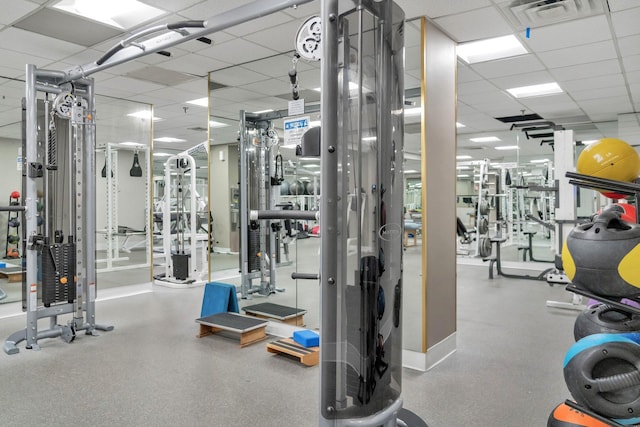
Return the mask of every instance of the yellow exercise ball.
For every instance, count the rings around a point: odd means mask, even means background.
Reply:
[[[631,182],[635,180],[640,172],[640,157],[634,148],[624,141],[616,138],[604,138],[586,147],[582,152],[578,158],[576,168],[578,173],[611,180],[627,182]],[[602,192],[605,196],[615,198],[621,198],[625,196]]]

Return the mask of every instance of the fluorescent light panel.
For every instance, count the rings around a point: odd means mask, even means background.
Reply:
[[[529,162],[531,163],[545,163],[549,162],[549,159],[534,159]]]
[[[509,146],[499,146],[493,147],[497,150],[517,150],[520,148],[516,145],[511,145]]]
[[[482,137],[470,138],[470,141],[475,142],[495,142],[500,141],[502,140],[497,137],[493,136],[488,136],[490,137]]]
[[[456,122],[456,127],[458,128],[462,128],[467,127],[463,124],[458,122]]]
[[[457,55],[467,63],[470,64],[520,55],[528,53],[526,49],[514,35],[509,35],[500,37],[471,42],[459,44],[457,47]]]
[[[163,152],[154,152],[153,155],[155,157],[170,157],[171,155],[171,154]]]
[[[93,0],[61,0],[53,6],[54,8],[114,27],[121,29],[128,29],[142,23],[158,17],[166,13],[165,11],[148,5],[135,0],[111,0],[107,1]]]
[[[195,99],[193,100],[185,102],[189,104],[205,107],[208,107],[208,103],[209,101],[208,97],[204,97],[202,98]]]
[[[468,159],[472,159],[472,156],[468,155],[458,155],[457,154],[456,159],[461,160]]]
[[[133,113],[127,114],[127,116],[139,118],[143,119],[147,119],[151,118],[151,111],[149,110],[142,110]],[[153,121],[159,121],[164,119],[157,117],[153,116]]]
[[[209,122],[210,126],[210,127],[215,128],[228,127],[229,125],[225,123],[217,122],[212,120],[212,121]]]
[[[168,137],[161,137],[159,138],[155,138],[154,141],[161,142],[171,143],[186,142],[186,140],[178,138]]]
[[[540,96],[555,94],[563,92],[557,83],[553,82],[549,83],[506,89],[510,94],[516,98],[520,98]]]

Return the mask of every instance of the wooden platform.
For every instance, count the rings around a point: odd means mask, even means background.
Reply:
[[[298,358],[301,363],[307,366],[313,366],[319,364],[319,347],[311,347],[307,348],[297,343],[292,338],[287,338],[268,343],[266,347],[268,352],[278,354],[286,354]]]
[[[15,266],[7,264],[7,268],[0,268],[0,277],[7,278],[9,283],[16,282],[20,282],[22,279],[22,275],[25,270],[19,266]]]
[[[260,318],[262,319],[275,320],[291,325],[298,326],[304,326],[304,316],[307,312],[306,310],[272,303],[261,303],[243,307],[242,310],[248,315]]]
[[[197,337],[199,338],[219,332],[224,331],[232,332],[238,334],[240,339],[240,346],[244,347],[259,341],[266,339],[266,327],[268,322],[264,320],[259,320],[253,317],[241,315],[236,313],[224,312],[196,319],[196,322],[200,324],[200,331]]]

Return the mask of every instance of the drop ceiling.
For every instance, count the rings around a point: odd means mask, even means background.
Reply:
[[[623,131],[630,135],[639,134],[640,78],[640,2],[633,0],[558,0],[554,1],[500,0],[450,1],[434,0],[397,0],[411,21],[406,30],[406,89],[419,87],[419,17],[423,16],[458,43],[513,34],[523,43],[529,53],[516,57],[473,64],[458,61],[458,122],[466,126],[458,129],[458,152],[478,158],[511,161],[553,156],[552,146],[510,129],[511,124],[498,121],[497,117],[537,114],[543,119],[573,130],[578,141],[618,135],[619,118],[624,116]],[[155,136],[185,139],[185,143],[157,143],[161,149],[181,150],[206,140],[206,133],[195,129],[207,127],[207,109],[186,102],[207,96],[207,74],[212,71],[212,79],[225,87],[216,90],[212,111],[215,120],[230,124],[227,135],[222,129],[213,131],[214,144],[226,142],[235,131],[239,108],[251,111],[286,108],[287,95],[290,90],[287,73],[290,68],[296,30],[307,17],[320,13],[318,0],[209,35],[212,44],[191,41],[171,49],[171,58],[155,54],[95,74],[97,94],[153,104],[155,115],[164,119],[154,124]],[[0,17],[0,137],[19,139],[20,99],[22,95],[25,64],[32,63],[41,68],[64,69],[96,60],[111,47],[130,34],[99,24],[87,26],[87,21],[52,9],[55,0],[13,0]],[[142,0],[165,11],[165,15],[130,30],[135,31],[155,24],[192,19],[205,19],[251,1],[243,0],[223,3],[218,0]],[[534,98],[512,98],[506,88],[556,81],[564,91],[560,94]],[[320,85],[317,64],[300,61],[298,65],[300,80],[308,98],[317,97],[311,90]],[[419,133],[407,132],[406,150],[411,153],[419,153]],[[495,135],[502,140],[495,143],[472,143],[469,138]],[[517,142],[521,149],[517,153],[494,150],[495,145],[512,145]],[[409,130],[415,129],[417,118],[406,118]]]

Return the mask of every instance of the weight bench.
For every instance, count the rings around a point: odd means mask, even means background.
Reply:
[[[417,235],[421,228],[421,224],[416,223],[408,221],[405,221],[404,228],[404,245],[405,247],[409,246],[409,238],[413,238],[413,246],[417,246]]]

